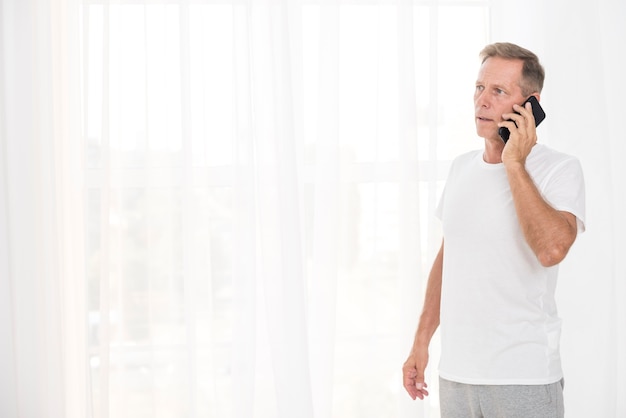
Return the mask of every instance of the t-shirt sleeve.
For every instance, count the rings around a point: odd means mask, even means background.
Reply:
[[[585,231],[585,185],[582,167],[578,159],[573,157],[567,159],[558,165],[549,179],[543,192],[545,198],[551,206],[557,210],[569,212],[576,216],[577,220],[578,232],[581,233]]]

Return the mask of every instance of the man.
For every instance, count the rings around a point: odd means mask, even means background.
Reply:
[[[443,241],[430,272],[423,308],[411,352],[403,367],[403,384],[413,399],[429,395],[423,374],[428,362],[428,347],[435,330],[440,327],[442,353],[439,366],[441,418],[489,417],[508,418],[550,418],[563,417],[562,373],[559,352],[560,324],[554,298],[558,265],[565,257],[579,232],[584,230],[584,181],[581,167],[577,159],[537,143],[536,129],[531,104],[520,106],[532,94],[539,100],[543,86],[544,70],[535,54],[514,44],[496,43],[483,48],[474,97],[476,131],[484,140],[484,149],[461,155],[453,162],[437,211],[443,227]],[[499,134],[500,126],[510,129],[510,139],[505,143]]]

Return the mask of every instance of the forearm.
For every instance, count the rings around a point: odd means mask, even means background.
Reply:
[[[428,348],[431,340],[439,325],[439,313],[429,308],[428,309],[426,304],[421,315],[417,331],[416,331],[412,349],[412,352],[417,352],[419,351],[428,352]]]
[[[521,229],[527,242],[542,265],[547,266],[555,265],[562,261],[576,238],[576,227],[575,222],[568,218],[564,213],[554,209],[545,201],[522,163],[515,163],[505,164],[512,195]]]
[[[415,336],[413,347],[413,351],[420,350],[427,350],[433,335],[439,326],[442,277],[443,253],[443,243],[434,261],[429,275],[424,304]]]

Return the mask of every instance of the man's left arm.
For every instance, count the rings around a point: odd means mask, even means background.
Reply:
[[[502,153],[502,160],[506,169],[511,191],[520,225],[527,242],[542,265],[548,267],[558,264],[564,259],[577,236],[577,221],[575,216],[571,213],[554,209],[549,203],[545,201],[525,167],[526,158],[530,153],[537,140],[535,125],[531,104],[527,104],[525,108],[516,104],[513,109],[519,113],[503,115],[503,117],[513,119],[517,126],[511,130],[511,136]]]
[[[523,163],[519,162],[513,162],[505,165],[514,202],[519,222],[526,240],[542,265],[546,267],[556,265],[564,259],[577,236],[577,223],[576,218],[572,213],[556,210],[545,201],[527,171]]]

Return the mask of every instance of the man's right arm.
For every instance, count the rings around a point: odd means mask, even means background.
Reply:
[[[406,390],[413,399],[419,398],[422,399],[428,395],[427,386],[425,382],[424,374],[428,361],[428,349],[431,339],[439,325],[440,317],[440,309],[443,259],[444,248],[443,241],[441,247],[433,263],[429,276],[424,303],[418,326],[411,351],[406,361],[403,366],[403,383]]]

